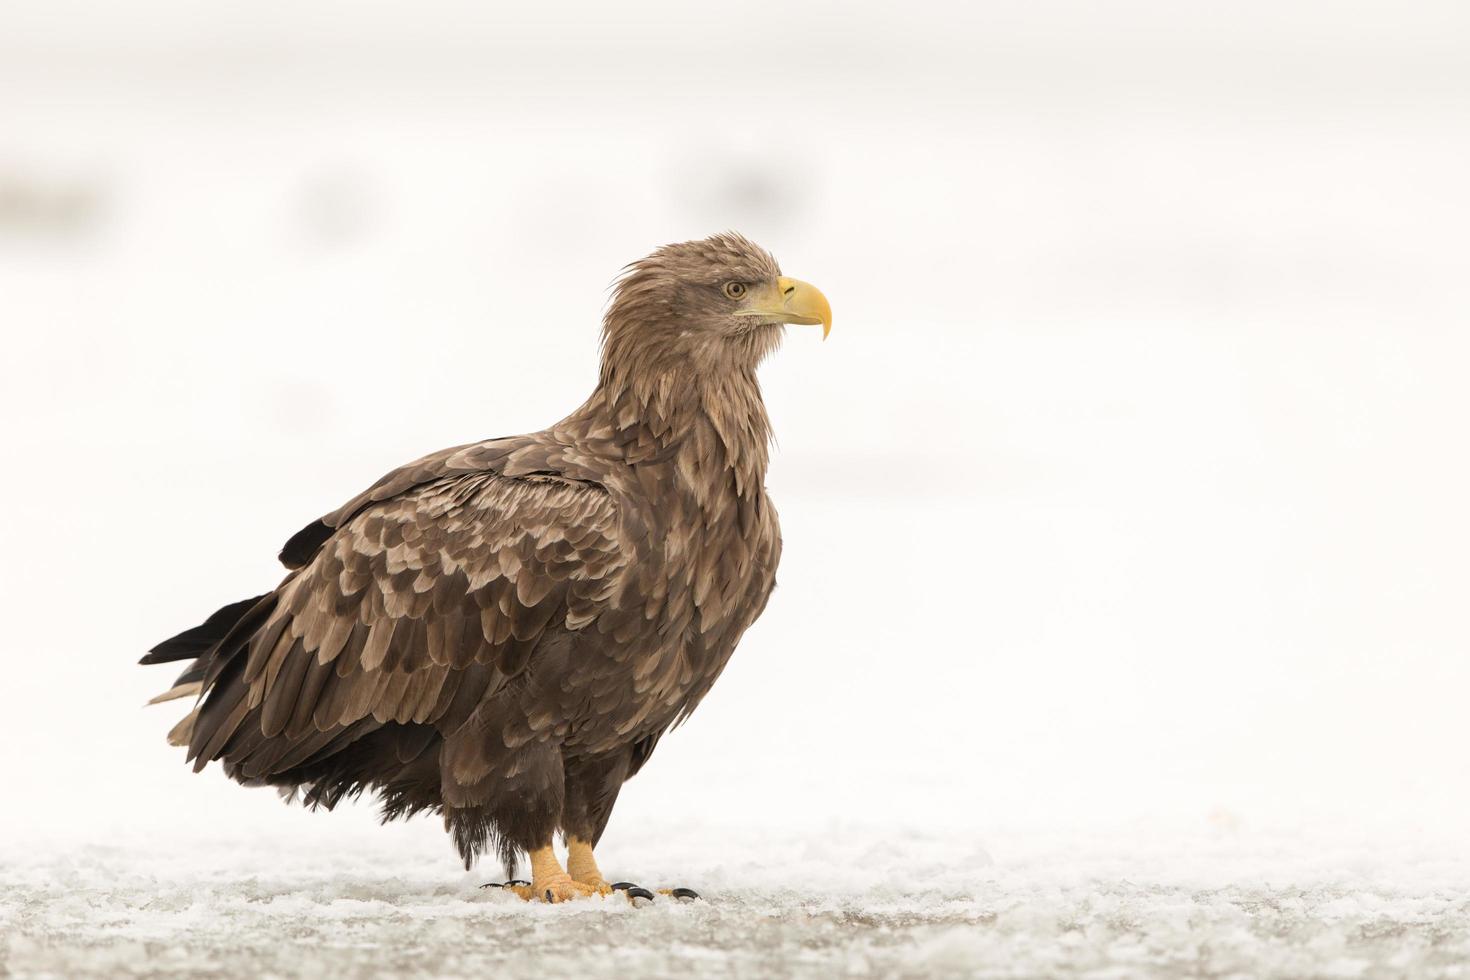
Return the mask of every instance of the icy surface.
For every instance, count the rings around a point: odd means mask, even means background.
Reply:
[[[1285,977],[1463,976],[1470,950],[1470,859],[1438,848],[1232,832],[1091,838],[1031,833],[997,835],[987,846],[959,832],[932,834],[832,826],[796,837],[666,825],[623,836],[604,870],[655,887],[683,884],[700,888],[708,900],[633,908],[620,898],[546,907],[478,887],[494,870],[459,871],[432,825],[414,829],[226,839],[3,846],[0,873],[0,950],[11,975],[428,975],[518,977],[894,976]]]

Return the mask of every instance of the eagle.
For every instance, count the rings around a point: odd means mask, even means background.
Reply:
[[[663,734],[696,709],[771,596],[781,552],[779,521],[764,485],[771,434],[756,369],[780,344],[787,323],[832,326],[831,306],[817,287],[783,275],[772,254],[735,232],[662,247],[622,270],[603,317],[599,377],[591,396],[565,419],[537,433],[484,440],[435,452],[399,468],[290,538],[278,556],[288,571],[273,591],[224,606],[200,624],[154,646],[141,663],[190,661],[171,689],[149,703],[194,697],[194,708],[168,735],[198,771],[217,760],[228,777],[247,786],[270,786],[314,809],[372,792],[385,820],[438,812],[467,868],[492,849],[513,879],[521,854],[529,856],[531,881],[506,884],[524,899],[553,902],[612,892],[593,856],[623,784],[646,764]],[[565,866],[552,845],[558,835],[566,842]]]

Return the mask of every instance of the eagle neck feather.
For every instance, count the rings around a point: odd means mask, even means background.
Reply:
[[[757,359],[749,356],[754,345],[743,338],[722,338],[672,345],[628,342],[630,332],[608,333],[599,386],[582,410],[608,427],[632,464],[668,460],[679,479],[704,500],[728,488],[741,498],[757,496],[763,488],[772,431],[756,375]]]

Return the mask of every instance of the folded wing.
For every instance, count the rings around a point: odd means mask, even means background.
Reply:
[[[539,644],[553,632],[584,627],[617,591],[627,559],[619,540],[616,506],[607,491],[593,481],[546,475],[511,476],[474,467],[482,459],[445,467],[446,454],[419,477],[375,488],[322,523],[314,541],[294,539],[299,566],[275,592],[268,613],[257,615],[247,635],[228,636],[219,644],[204,675],[205,698],[188,738],[196,769],[217,758],[246,779],[262,779],[326,757],[388,723],[428,725],[447,735],[488,695],[523,670]]]

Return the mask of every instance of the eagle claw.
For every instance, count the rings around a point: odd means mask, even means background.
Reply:
[[[655,897],[653,892],[634,883],[625,881],[620,881],[611,884],[610,888],[615,891],[625,891],[630,903],[637,905],[637,900],[653,901]]]

